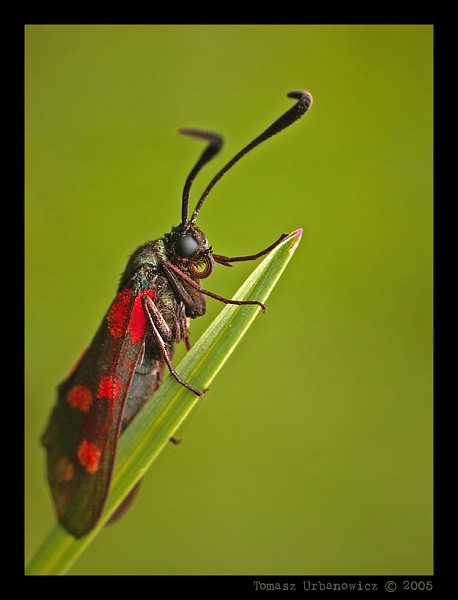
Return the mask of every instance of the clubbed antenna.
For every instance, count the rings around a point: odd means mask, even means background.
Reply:
[[[211,181],[202,195],[195,209],[189,222],[194,223],[205,200],[215,185],[228,170],[245,155],[260,144],[289,126],[305,114],[312,104],[312,97],[309,92],[300,90],[294,90],[287,94],[289,97],[297,99],[298,102],[237,154],[218,173]],[[210,144],[204,152],[188,178],[186,182],[183,194],[183,206],[182,213],[183,223],[186,223],[190,188],[193,180],[201,168],[214,156],[219,152],[223,141],[221,137],[217,134],[190,129],[184,129],[179,132],[203,139],[208,140]]]
[[[195,166],[192,170],[187,179],[183,190],[182,201],[182,222],[184,225],[187,221],[190,189],[195,178],[199,172],[220,150],[223,144],[223,138],[218,134],[201,130],[188,128],[183,128],[178,131],[181,134],[202,139],[208,142],[209,144],[202,154]]]

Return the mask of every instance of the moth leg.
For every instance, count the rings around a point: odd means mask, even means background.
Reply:
[[[189,330],[190,318],[186,316],[184,303],[181,303],[178,312],[178,317],[176,321],[177,328],[178,332],[174,338],[179,341],[183,339],[185,343],[188,352],[191,348],[191,344],[189,334]]]
[[[167,365],[172,376],[182,385],[197,395],[202,396],[207,390],[200,391],[195,388],[182,379],[178,373],[176,372],[169,356],[163,336],[163,334],[167,341],[171,341],[172,337],[172,333],[169,327],[152,300],[146,296],[142,299],[144,311],[158,345],[161,354],[163,359]]]
[[[189,351],[190,350],[192,345],[190,340],[189,333],[189,322],[190,320],[187,316],[186,318],[186,329],[184,333],[183,339],[184,339],[187,351]]]
[[[255,260],[260,257],[265,255],[273,249],[282,241],[289,235],[287,234],[282,234],[277,241],[276,241],[267,248],[253,255],[244,256],[236,257],[228,257],[212,253],[213,258],[216,262],[225,266],[232,266],[231,262],[250,261]]]
[[[143,306],[145,314],[152,325],[154,334],[160,344],[162,344],[165,349],[165,342],[171,342],[173,338],[173,333],[166,321],[152,300],[147,297],[143,297]]]
[[[191,349],[191,344],[190,340],[189,335],[187,332],[184,337],[185,344],[188,351]]]

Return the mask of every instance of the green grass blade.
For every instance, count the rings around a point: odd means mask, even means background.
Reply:
[[[141,478],[199,400],[197,396],[182,386],[172,377],[168,377],[156,393],[126,430],[120,440],[111,490],[103,516],[96,528],[80,540],[76,540],[59,525],[55,526],[26,569],[26,574],[63,574],[98,533],[110,516],[136,483]],[[188,382],[199,389],[207,388],[232,352],[260,310],[257,306],[240,307],[227,305],[177,367],[177,372]],[[290,259],[300,240],[302,229],[291,234],[269,253],[236,293],[234,299],[240,300],[255,299],[264,303]]]

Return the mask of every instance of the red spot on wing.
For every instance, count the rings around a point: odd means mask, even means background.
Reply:
[[[94,474],[98,471],[99,467],[99,461],[102,453],[99,447],[95,444],[85,439],[84,438],[78,447],[77,457],[80,463],[83,468],[90,474]]]
[[[82,385],[76,385],[69,392],[67,397],[67,401],[72,407],[77,408],[83,412],[87,413],[92,405],[92,394],[90,390],[86,387]]]
[[[61,457],[57,462],[55,466],[55,476],[58,482],[62,483],[70,481],[73,477],[75,472],[74,466],[67,457]]]
[[[128,316],[132,292],[131,288],[126,288],[120,292],[114,301],[107,315],[108,328],[111,334],[117,339],[121,337]]]
[[[136,343],[142,339],[144,335],[147,323],[142,303],[142,298],[145,296],[151,297],[151,301],[154,297],[154,290],[145,290],[135,298],[128,326],[128,331],[131,337],[133,343]]]
[[[97,392],[97,398],[105,398],[109,400],[115,400],[120,390],[120,386],[118,381],[115,377],[111,376],[105,376],[100,379]]]
[[[120,292],[110,308],[107,317],[108,328],[113,337],[119,339],[125,330],[129,334],[133,343],[139,342],[145,334],[147,323],[142,304],[142,298],[146,296],[153,300],[155,294],[154,290],[145,290],[137,294],[133,299],[133,292],[131,288],[126,288]]]

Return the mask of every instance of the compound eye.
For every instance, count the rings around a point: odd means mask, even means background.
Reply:
[[[199,249],[199,245],[195,239],[189,235],[179,237],[174,244],[174,248],[177,255],[182,258],[190,258],[194,256]]]

